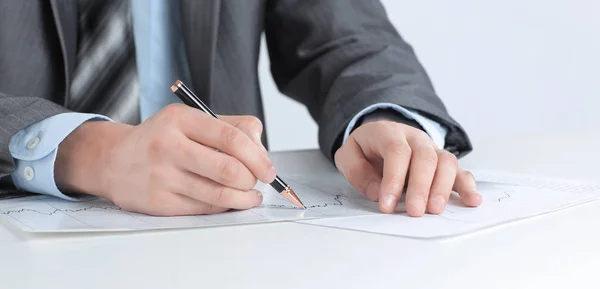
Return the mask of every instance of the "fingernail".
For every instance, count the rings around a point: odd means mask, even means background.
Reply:
[[[469,195],[468,200],[465,200],[466,204],[470,206],[478,206],[483,202],[481,194],[477,193],[478,192],[473,191],[473,193]]]
[[[443,211],[446,205],[445,202],[446,202],[444,197],[440,195],[436,196],[431,200],[431,203],[435,209],[439,212]]]
[[[275,179],[276,175],[277,174],[274,166],[271,166],[271,167],[267,175],[267,179],[271,181],[273,181]]]
[[[261,191],[256,190],[257,201],[255,206],[260,206],[262,204],[263,200],[263,195]]]
[[[366,190],[366,194],[369,199],[373,201],[377,200],[380,186],[380,183],[378,182],[371,182],[367,188]]]
[[[389,211],[395,211],[396,202],[396,198],[393,194],[389,194],[385,196],[384,196],[382,200],[381,199],[383,207]]]
[[[408,201],[407,206],[410,207],[414,208],[414,211],[419,215],[420,215],[424,214],[425,208],[425,200],[421,197],[420,196],[418,197],[412,198]]]

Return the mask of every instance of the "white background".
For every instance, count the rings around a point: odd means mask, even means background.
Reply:
[[[433,80],[436,89],[451,113],[467,130],[473,139],[492,134],[543,132],[557,132],[592,127],[593,123],[600,122],[600,59],[600,1],[594,0],[502,0],[464,0],[460,1],[440,0],[382,0],[390,18],[404,39],[411,44]],[[317,128],[304,107],[279,93],[271,78],[266,48],[263,42],[259,73],[264,98],[270,147],[272,151],[317,148]]]

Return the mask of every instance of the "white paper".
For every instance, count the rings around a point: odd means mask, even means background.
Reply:
[[[0,201],[0,218],[26,231],[37,232],[108,231],[167,229],[232,225],[284,221],[363,231],[373,233],[422,238],[446,237],[475,231],[505,223],[562,209],[598,199],[600,195],[600,186],[562,180],[534,178],[489,172],[475,172],[478,183],[478,190],[483,196],[483,204],[477,208],[469,208],[462,205],[455,193],[444,213],[440,215],[426,215],[421,218],[412,218],[405,214],[403,203],[398,206],[396,214],[381,214],[378,210],[378,204],[368,200],[348,184],[339,174],[330,172],[316,172],[310,175],[283,175],[283,177],[297,193],[307,207],[306,211],[298,209],[267,185],[261,184],[256,187],[265,193],[263,204],[259,207],[243,211],[232,211],[221,214],[177,217],[156,217],[124,211],[103,199],[93,198],[76,203],[46,196],[38,196]]]
[[[299,195],[307,209],[303,210],[297,208],[268,185],[260,184],[255,187],[264,193],[263,205],[258,207],[242,211],[232,211],[221,214],[173,217],[158,217],[124,211],[104,199],[92,198],[77,202],[65,201],[54,197],[44,196],[36,196],[11,199],[0,201],[0,218],[5,221],[16,226],[25,231],[38,232],[106,231],[143,230],[203,227],[270,222],[336,217],[354,216],[368,214],[377,214],[377,205],[367,200],[355,190],[337,174],[331,174],[326,179],[332,181],[318,187],[317,180],[328,174],[321,174],[311,178],[291,175],[282,177]]]
[[[596,200],[600,197],[600,185],[563,180],[538,178],[490,172],[475,172],[478,192],[483,195],[483,202],[479,207],[471,208],[463,206],[454,192],[444,213],[440,215],[426,215],[420,218],[411,218],[403,211],[403,207],[399,206],[397,214],[386,215],[382,214],[349,218],[326,219],[301,221],[302,223],[361,231],[382,234],[419,238],[435,238],[459,235],[559,210]]]

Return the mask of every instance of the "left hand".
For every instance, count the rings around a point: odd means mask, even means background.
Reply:
[[[391,121],[381,120],[363,124],[352,132],[342,147],[336,151],[334,159],[337,168],[354,187],[373,201],[379,200],[379,209],[385,213],[394,213],[406,182],[408,181],[405,200],[408,214],[415,217],[423,216],[427,212],[434,214],[441,214],[444,210],[452,190],[456,191],[465,205],[474,207],[481,204],[482,198],[475,190],[475,181],[473,175],[469,172],[459,168],[457,158],[448,151],[438,148],[428,135],[424,132],[411,126]]]

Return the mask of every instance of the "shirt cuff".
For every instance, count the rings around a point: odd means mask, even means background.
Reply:
[[[343,143],[345,143],[351,132],[355,127],[358,120],[364,116],[380,109],[391,109],[401,114],[403,117],[414,120],[421,126],[439,148],[445,148],[445,139],[447,132],[446,128],[441,125],[441,124],[421,115],[414,111],[409,110],[398,105],[390,103],[376,103],[362,110],[353,117],[347,127],[343,137]]]
[[[19,189],[23,191],[54,196],[68,200],[76,200],[78,199],[63,194],[58,188],[55,182],[54,175],[54,166],[59,144],[74,130],[83,123],[90,120],[100,120],[113,121],[109,118],[101,115],[81,113],[62,113],[48,118],[27,127],[15,134],[11,139],[9,145],[9,150],[16,163],[16,169],[11,175],[14,185]]]

